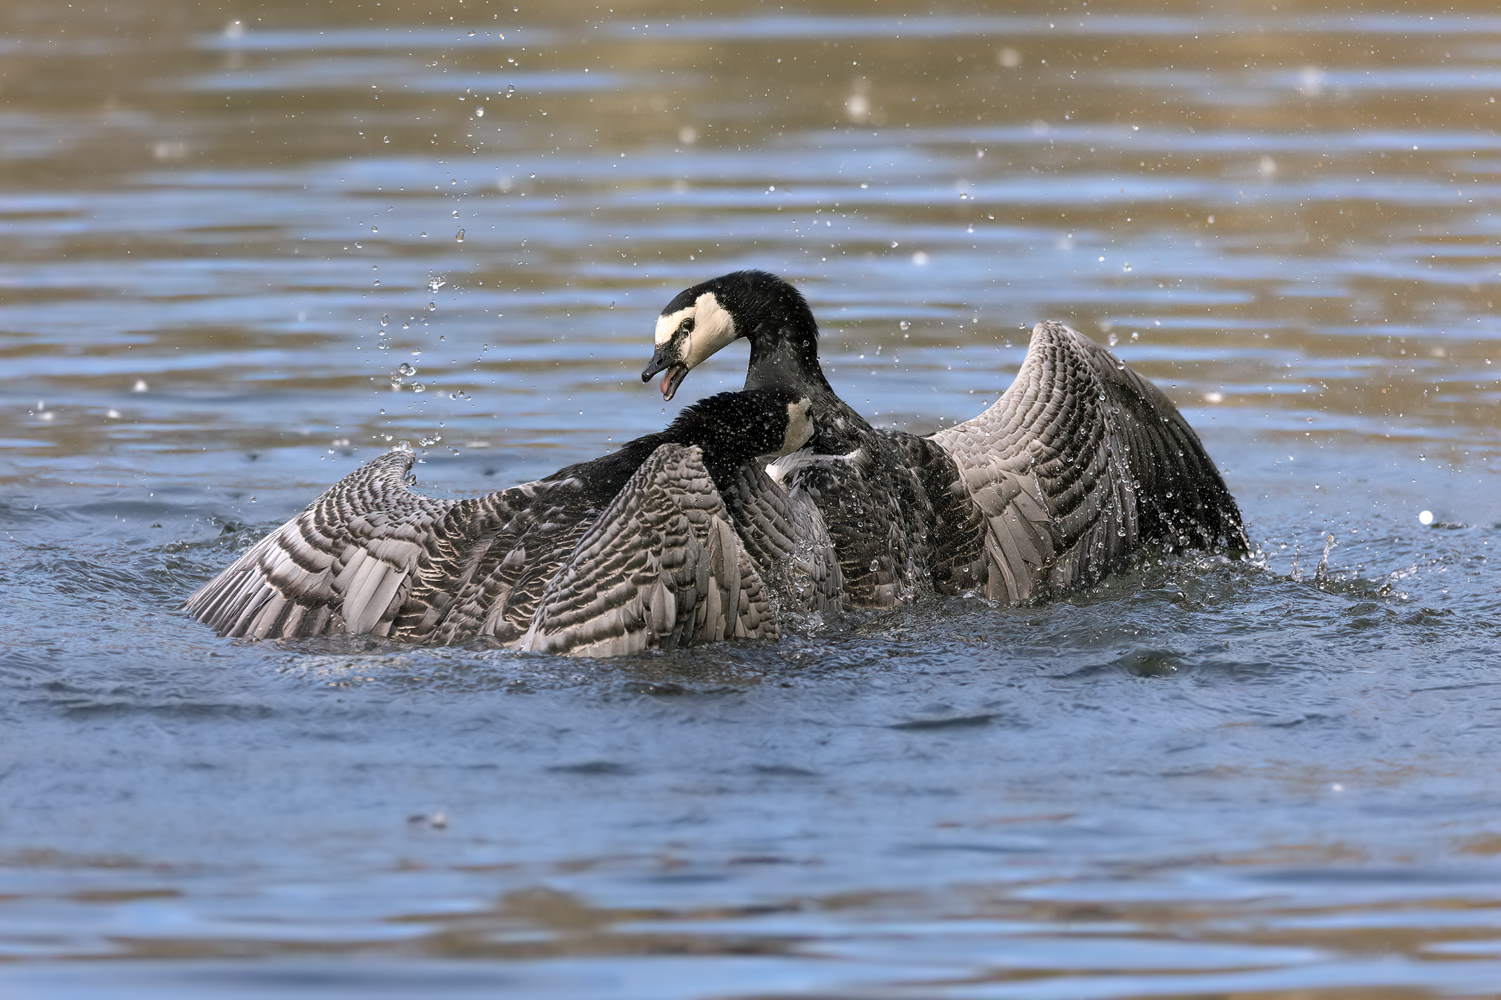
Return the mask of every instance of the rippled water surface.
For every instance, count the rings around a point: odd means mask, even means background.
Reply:
[[[500,3],[15,2],[0,11],[0,991],[9,996],[493,995],[580,997],[1395,997],[1492,995],[1501,983],[1501,326],[1500,17],[1490,4],[1034,3]],[[928,431],[976,413],[1010,382],[1033,321],[1059,317],[1104,342],[1170,392],[1224,471],[1260,551],[1248,562],[1153,556],[1076,600],[1011,610],[964,598],[845,619],[784,640],[597,663],[348,639],[259,645],[219,640],[174,610],[186,594],[335,479],[398,440],[420,449],[424,487],[451,496],[522,482],[661,426],[685,401],[741,382],[743,344],[696,370],[671,405],[639,381],[656,313],[681,287],[748,265],[777,270],[804,288],[820,318],[834,387],[878,424]]]

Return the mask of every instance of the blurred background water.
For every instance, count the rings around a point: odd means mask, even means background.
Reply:
[[[13,996],[334,995],[1062,997],[1491,995],[1501,981],[1501,435],[1501,251],[1501,18],[1489,4],[1093,3],[584,3],[14,1],[0,15],[0,925],[0,989]],[[671,405],[640,381],[656,312],[683,286],[750,265],[778,271],[804,289],[823,324],[825,366],[837,390],[878,424],[927,431],[975,414],[1010,383],[1035,320],[1058,317],[1107,344],[1176,399],[1225,473],[1260,551],[1248,562],[1150,556],[1087,596],[1016,610],[961,599],[844,619],[811,636],[598,663],[343,640],[257,645],[218,640],[174,611],[187,593],[334,480],[398,440],[420,449],[423,487],[454,496],[520,483],[659,427],[687,400],[741,384],[746,353],[738,344],[693,373]]]

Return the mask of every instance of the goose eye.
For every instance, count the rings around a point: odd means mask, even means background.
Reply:
[[[695,319],[691,315],[683,320],[679,327],[679,332],[683,334],[691,334],[695,327]]]

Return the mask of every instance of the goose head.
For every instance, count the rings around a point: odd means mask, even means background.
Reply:
[[[664,371],[660,387],[664,399],[671,399],[689,371],[741,336],[751,340],[751,359],[746,388],[780,385],[796,388],[807,382],[826,385],[817,360],[817,324],[804,298],[790,283],[765,271],[747,270],[724,275],[682,291],[663,309],[656,323],[654,356],[642,374],[643,382]]]
[[[732,467],[765,455],[783,456],[804,447],[814,436],[813,403],[808,397],[787,389],[766,389],[724,392],[706,398],[684,409],[668,428],[666,436],[680,443],[700,446],[710,460],[719,466]]]

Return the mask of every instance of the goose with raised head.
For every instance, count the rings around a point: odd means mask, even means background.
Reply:
[[[912,436],[879,432],[833,392],[818,363],[818,326],[805,300],[793,286],[765,272],[743,270],[683,291],[663,310],[656,327],[656,353],[642,380],[662,371],[661,394],[670,400],[688,371],[740,336],[751,342],[746,389],[779,388],[808,395],[820,417],[814,440],[792,463],[771,466],[770,474],[813,498],[822,512],[841,564],[846,602],[854,606],[889,608],[928,593],[931,575],[927,559],[928,535],[944,513],[935,508],[924,482],[932,460],[941,463],[940,479],[953,471],[945,455]],[[955,506],[941,497],[939,508]]]
[[[1086,587],[1124,564],[1143,544],[1234,552],[1249,548],[1239,509],[1197,436],[1166,396],[1105,349],[1057,321],[1035,326],[1027,355],[1013,383],[992,407],[969,421],[925,437],[874,428],[834,393],[819,365],[817,324],[804,298],[790,283],[770,273],[752,270],[731,273],[687,289],[672,299],[657,320],[654,357],[643,373],[643,381],[662,371],[661,394],[670,400],[688,371],[740,336],[751,341],[746,387],[779,387],[808,395],[821,415],[811,447],[771,466],[772,475],[814,497],[822,511],[845,574],[845,600],[854,605],[889,606],[930,588],[942,593],[980,592],[993,601],[1032,602]]]
[[[666,430],[633,440],[609,455],[563,469],[543,479],[467,500],[437,500],[413,492],[407,478],[415,457],[407,450],[390,451],[343,478],[298,515],[251,547],[186,601],[185,610],[223,635],[256,638],[300,637],[332,633],[368,634],[415,642],[450,643],[482,638],[522,650],[604,656],[731,638],[775,638],[780,632],[767,582],[798,578],[791,600],[813,610],[838,605],[840,580],[826,531],[810,499],[778,488],[762,471],[757,456],[786,455],[813,437],[813,407],[806,395],[785,389],[721,393],[684,410]]]

